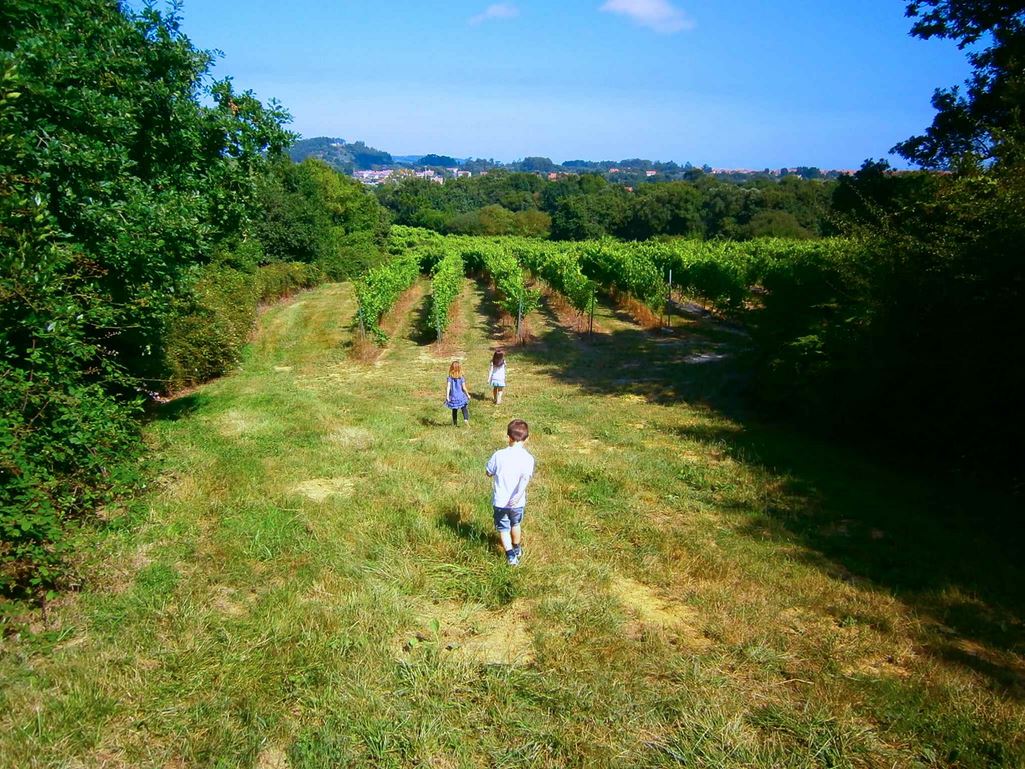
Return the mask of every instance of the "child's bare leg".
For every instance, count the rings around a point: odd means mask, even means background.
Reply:
[[[500,387],[496,388],[495,399],[496,404],[501,404],[504,389]]]
[[[511,542],[512,546],[519,546],[521,542],[521,527],[522,526],[518,525],[511,528]],[[506,549],[509,550],[508,546]]]
[[[498,404],[499,400],[499,388],[494,386],[493,391],[493,399],[495,404]]]
[[[511,541],[511,536],[510,531],[504,530],[500,530],[499,534],[504,553],[508,553],[512,549],[513,545]],[[516,537],[518,541],[519,536],[518,527],[513,530],[516,531]]]

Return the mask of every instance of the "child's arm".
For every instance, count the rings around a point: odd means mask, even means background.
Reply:
[[[469,400],[470,396],[470,395],[466,385],[465,377],[461,384],[464,393]]]
[[[505,507],[512,508],[521,506],[524,493],[531,478],[531,475],[525,474],[520,476],[517,484],[510,496],[509,500]]]

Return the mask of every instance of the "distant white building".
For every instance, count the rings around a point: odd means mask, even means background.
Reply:
[[[392,170],[358,170],[353,172],[352,176],[363,183],[371,186],[380,184],[390,179],[396,172]]]
[[[436,172],[436,171],[430,168],[414,172],[414,177],[424,179],[440,184],[444,184],[444,177]]]

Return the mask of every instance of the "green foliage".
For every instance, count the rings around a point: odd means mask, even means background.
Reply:
[[[695,185],[683,182],[643,185],[631,200],[627,220],[624,224],[622,234],[634,240],[645,240],[659,235],[680,236],[699,236],[703,228],[700,209],[702,200],[702,193]]]
[[[940,89],[934,93],[932,102],[937,114],[924,135],[912,137],[893,148],[906,158],[926,167],[972,167],[980,161],[1022,162],[1025,158],[1025,116],[1021,113],[1025,89],[1025,9],[1018,3],[1001,0],[917,0],[907,4],[907,16],[916,19],[911,34],[924,39],[938,37],[957,41],[959,48],[969,50],[967,57],[973,71],[963,93],[958,88]]]
[[[500,205],[495,204],[464,214],[458,214],[447,222],[446,231],[453,234],[498,236],[499,235],[517,235],[543,238],[548,236],[552,223],[551,216],[541,211],[533,210],[511,211]]]
[[[752,217],[747,227],[747,231],[750,237],[754,238],[773,237],[794,239],[798,240],[811,238],[813,234],[801,226],[794,214],[787,211],[777,210],[766,210],[759,212]]]
[[[439,167],[450,168],[455,167],[460,164],[458,160],[450,156],[446,156],[435,154],[429,154],[421,157],[416,165],[423,166]]]
[[[540,300],[538,292],[526,288],[524,270],[514,254],[506,248],[504,243],[498,239],[471,238],[463,241],[464,255],[470,265],[487,273],[492,279],[499,294],[499,300],[501,307],[514,317],[525,316],[536,309]]]
[[[297,164],[282,160],[275,164],[261,186],[260,200],[264,215],[254,223],[254,233],[264,247],[267,261],[297,261],[317,264],[329,278],[337,281],[354,277],[380,261],[381,251],[388,229],[388,215],[371,193],[353,179],[343,176],[320,160],[309,159]]]
[[[632,188],[622,184],[610,184],[603,176],[593,173],[575,174],[550,180],[537,175],[500,170],[480,176],[450,180],[442,186],[423,179],[409,179],[377,187],[377,196],[399,224],[433,229],[442,233],[472,235],[518,235],[559,240],[586,240],[612,236],[633,241],[657,237],[727,237],[741,240],[767,236],[819,237],[834,234],[831,200],[836,183],[806,180],[797,175],[732,183],[699,174],[691,181],[650,181],[643,175]]]
[[[579,248],[581,268],[583,273],[603,286],[632,296],[655,309],[664,306],[668,294],[666,277],[654,262],[640,249],[629,247],[612,240],[602,240],[581,244]]]
[[[593,308],[597,285],[583,273],[577,253],[560,245],[521,240],[511,242],[511,247],[518,260],[528,269],[566,297],[577,311],[584,314],[589,313]]]
[[[420,272],[420,255],[415,251],[408,251],[372,269],[359,279],[356,284],[356,291],[359,304],[358,317],[363,332],[371,334],[380,344],[388,338],[379,325],[381,318],[395,303],[399,296],[415,282]]]
[[[149,6],[136,15],[107,0],[10,2],[0,6],[0,369],[0,409],[4,437],[0,445],[0,593],[36,593],[52,584],[63,546],[60,533],[124,487],[135,443],[139,392],[154,389],[166,374],[164,348],[168,329],[198,266],[207,262],[219,242],[236,239],[254,218],[257,187],[269,161],[292,137],[281,128],[288,115],[275,104],[265,107],[249,93],[237,93],[229,81],[214,82],[200,101],[212,56],[193,47],[180,31],[176,5],[167,16]]]
[[[240,270],[218,263],[202,268],[195,283],[188,306],[177,314],[168,331],[165,348],[169,372],[167,386],[172,391],[194,386],[225,373],[238,363],[242,349],[251,334],[260,304],[288,296],[301,289],[312,287],[321,281],[322,277],[317,267],[305,264],[279,262],[251,271]]]
[[[386,256],[382,249],[383,241],[380,235],[372,230],[365,230],[342,234],[335,230],[335,245],[331,253],[317,260],[316,266],[321,269],[327,278],[334,281],[340,281],[352,279],[383,262]]]
[[[433,270],[430,308],[429,315],[431,326],[435,330],[439,340],[448,326],[450,307],[462,289],[464,277],[464,263],[461,253],[455,249],[451,249],[438,261]]]

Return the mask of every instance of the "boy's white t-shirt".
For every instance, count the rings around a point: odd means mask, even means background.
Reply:
[[[535,462],[534,458],[524,447],[521,442],[507,448],[496,451],[489,460],[486,466],[487,473],[493,476],[493,506],[501,508],[517,508],[526,506],[526,488],[534,472]]]

